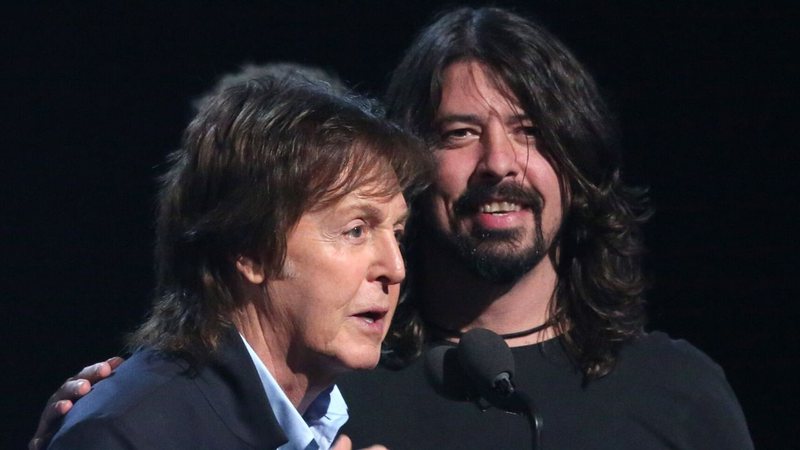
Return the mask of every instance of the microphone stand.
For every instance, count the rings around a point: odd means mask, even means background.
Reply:
[[[532,433],[532,450],[538,450],[540,447],[541,432],[543,421],[534,404],[533,399],[526,393],[518,389],[515,393],[517,398],[523,403],[524,407],[523,413],[528,419]]]
[[[516,389],[511,381],[509,374],[504,372],[500,374],[495,378],[492,389],[495,394],[502,398],[510,400],[515,403],[514,408],[520,411],[528,419],[532,434],[532,450],[538,450],[540,447],[541,431],[543,423],[542,419],[536,408],[532,397],[523,391]]]

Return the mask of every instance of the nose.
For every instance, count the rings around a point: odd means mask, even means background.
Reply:
[[[388,231],[385,233],[381,233],[380,244],[376,250],[376,263],[373,265],[374,269],[374,278],[386,286],[397,284],[403,281],[406,274],[403,256],[396,238],[393,231]]]
[[[479,163],[476,169],[476,174],[480,181],[498,182],[506,178],[514,178],[519,175],[520,169],[517,160],[517,154],[518,150],[511,137],[507,134],[503,125],[498,123],[493,123],[488,126],[480,138],[480,151],[481,151]]]

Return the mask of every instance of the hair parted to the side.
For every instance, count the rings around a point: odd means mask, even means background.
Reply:
[[[498,89],[517,101],[538,128],[537,147],[553,166],[559,176],[562,194],[564,219],[558,240],[559,256],[552,252],[559,279],[548,313],[568,351],[588,381],[603,376],[612,370],[620,344],[641,334],[645,323],[644,302],[645,281],[642,275],[640,260],[644,249],[641,241],[640,226],[650,214],[643,191],[626,186],[620,177],[621,157],[612,120],[593,79],[564,45],[540,25],[509,11],[496,8],[461,8],[444,14],[417,37],[393,74],[386,96],[387,115],[435,145],[434,118],[441,99],[443,72],[451,64],[462,61],[474,61],[482,64]],[[408,230],[410,267],[406,294],[398,309],[394,326],[386,341],[394,364],[406,362],[419,354],[425,333],[416,305],[413,282],[416,271],[425,270],[423,262],[414,258],[413,230]]]
[[[357,189],[375,185],[369,193],[378,197],[419,190],[427,181],[431,167],[429,157],[419,141],[375,113],[372,102],[331,91],[329,86],[289,77],[263,78],[235,83],[206,99],[185,132],[182,147],[169,157],[171,167],[161,180],[156,243],[157,288],[153,308],[146,322],[128,339],[131,347],[151,346],[201,362],[215,347],[224,330],[231,326],[231,313],[242,304],[237,292],[235,261],[238,256],[254,257],[265,269],[268,278],[280,277],[286,252],[287,235],[303,213],[330,205]]]

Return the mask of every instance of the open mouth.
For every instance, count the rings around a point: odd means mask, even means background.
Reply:
[[[386,316],[386,311],[380,311],[374,310],[376,311],[367,311],[353,315],[365,321],[366,323],[371,324],[382,319]]]
[[[544,205],[544,199],[538,191],[531,187],[525,187],[512,183],[504,183],[506,184],[489,186],[479,185],[470,186],[455,202],[453,206],[454,213],[458,216],[467,217],[477,214],[504,215],[529,210],[536,214],[542,212]]]
[[[522,205],[513,202],[501,201],[495,201],[493,202],[486,203],[479,205],[478,209],[480,213],[498,214],[502,214],[521,211]]]

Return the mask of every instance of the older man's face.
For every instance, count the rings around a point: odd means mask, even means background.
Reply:
[[[287,255],[281,280],[267,280],[269,321],[276,342],[288,348],[287,360],[290,366],[302,371],[330,374],[353,369],[372,368],[377,364],[382,340],[385,336],[398,301],[399,283],[405,278],[405,266],[397,243],[405,225],[407,208],[402,194],[381,198],[371,197],[365,193],[375,192],[372,185],[349,194],[336,204],[318,211],[305,213],[288,236]]]
[[[516,98],[506,96],[493,85],[482,65],[468,61],[454,63],[445,70],[441,102],[435,118],[435,125],[440,141],[435,153],[438,165],[436,183],[431,193],[432,225],[461,255],[464,260],[486,278],[501,282],[511,281],[527,272],[539,262],[549,248],[559,229],[562,217],[559,181],[554,169],[538,150],[534,131],[535,123],[520,109]]]

